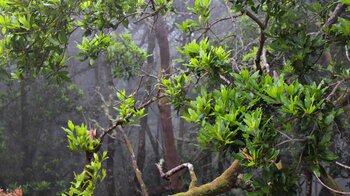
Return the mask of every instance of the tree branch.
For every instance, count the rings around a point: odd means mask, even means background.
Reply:
[[[330,28],[333,24],[337,22],[338,18],[345,10],[347,6],[347,5],[340,3],[338,3],[338,4],[333,12],[331,16],[323,26],[323,28]]]
[[[314,175],[317,179],[324,187],[333,192],[336,193],[348,195],[350,195],[350,192],[345,192],[341,190],[341,189],[328,174],[325,175],[328,175],[323,177],[321,174],[321,178],[323,178],[323,180],[320,179],[315,173],[314,171],[313,173]]]
[[[211,182],[207,183],[198,187],[190,187],[188,191],[186,192],[178,193],[173,196],[183,196],[204,195],[208,196],[213,195],[217,195],[226,192],[231,189],[233,188],[237,181],[237,174],[240,168],[240,162],[239,160],[235,160],[228,169],[225,170],[223,174],[222,174]]]
[[[265,29],[266,27],[262,21],[255,15],[254,14],[249,8],[244,8],[242,12],[244,13],[256,23],[257,23],[260,28],[261,29]]]
[[[122,119],[118,119],[113,126],[109,127],[108,129],[102,130],[102,134],[99,137],[100,140],[102,141],[106,134],[110,133],[111,131],[115,129],[119,126],[121,126],[121,127],[133,116],[134,112],[130,112],[126,117]],[[154,97],[143,103],[138,107],[137,106],[136,110],[140,110],[146,107],[152,103],[166,96],[163,94],[158,95],[160,96]]]
[[[144,182],[142,178],[142,176],[141,172],[138,168],[137,164],[136,157],[131,144],[123,128],[119,125],[117,126],[119,133],[121,133],[123,140],[125,143],[130,154],[132,162],[132,165],[137,179],[141,188],[142,194],[144,196],[148,196],[147,190]]]
[[[197,178],[195,173],[194,170],[193,165],[190,163],[184,163],[170,170],[165,173],[164,173],[162,169],[162,165],[164,162],[164,160],[162,159],[158,162],[160,163],[156,163],[156,166],[160,174],[161,178],[165,179],[166,180],[170,180],[170,177],[176,173],[184,169],[184,168],[188,168],[189,174],[190,172],[191,181],[189,186],[189,190],[190,189],[196,186],[197,182]]]

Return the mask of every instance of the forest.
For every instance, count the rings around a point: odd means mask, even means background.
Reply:
[[[146,196],[273,195],[298,195],[313,196],[350,195],[350,47],[350,0],[93,0],[0,0],[0,196],[92,195],[103,196]]]

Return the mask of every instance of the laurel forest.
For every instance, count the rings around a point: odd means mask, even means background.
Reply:
[[[282,0],[92,0],[0,0],[0,7],[0,117],[0,195],[93,195],[192,195],[350,195],[350,152],[347,147],[350,143],[349,125],[350,107],[350,1]]]

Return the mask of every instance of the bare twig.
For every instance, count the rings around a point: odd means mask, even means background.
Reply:
[[[314,175],[320,183],[322,185],[326,188],[335,193],[343,194],[348,195],[350,195],[350,192],[345,192],[336,190],[328,186],[323,182],[321,180],[316,174],[317,173],[313,172]]]
[[[142,178],[142,174],[140,170],[138,168],[137,164],[136,157],[131,144],[123,128],[119,125],[118,125],[117,129],[122,136],[123,140],[127,147],[128,151],[129,151],[132,162],[132,164],[137,180],[138,181],[141,188],[142,194],[144,196],[148,196],[147,190],[144,182]]]
[[[347,60],[350,62],[350,58],[347,46],[345,44],[345,52]]]
[[[229,80],[224,76],[220,74],[220,79],[221,79],[228,85],[232,84],[231,83],[231,81]]]
[[[350,169],[350,166],[345,165],[336,161],[335,163],[338,165],[343,167],[347,169]]]
[[[327,96],[326,100],[329,101],[331,101],[332,97],[336,94],[335,93],[340,86],[345,80],[343,79],[337,82],[336,83],[335,87],[332,89],[331,93]]]
[[[170,170],[165,173],[164,173],[162,169],[162,165],[164,162],[164,160],[162,159],[158,162],[160,163],[156,163],[156,166],[160,174],[161,178],[165,179],[166,180],[170,180],[170,177],[180,171],[184,169],[184,168],[188,168],[189,174],[190,172],[191,181],[189,187],[190,189],[196,186],[197,180],[196,174],[195,174],[193,166],[191,163],[184,163]]]
[[[289,139],[293,139],[291,137],[284,133],[278,130],[276,131],[278,132],[282,135]]]
[[[277,144],[276,143],[276,147],[282,145],[286,143],[293,142],[304,142],[305,140],[306,139],[298,138],[292,138],[281,142]]]

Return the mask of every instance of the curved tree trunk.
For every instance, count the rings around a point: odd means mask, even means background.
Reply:
[[[168,103],[167,98],[162,98],[158,104],[160,115],[163,134],[163,138],[165,155],[165,161],[168,169],[176,167],[179,163],[178,155],[177,155],[173,130],[172,120],[171,113],[171,107]],[[169,75],[171,71],[170,70],[170,52],[168,38],[168,33],[166,28],[166,24],[162,16],[159,15],[155,17],[155,31],[157,42],[159,47],[161,66],[160,74],[164,74]],[[173,190],[178,191],[182,189],[182,180],[180,175],[176,174],[170,178],[171,186]]]

